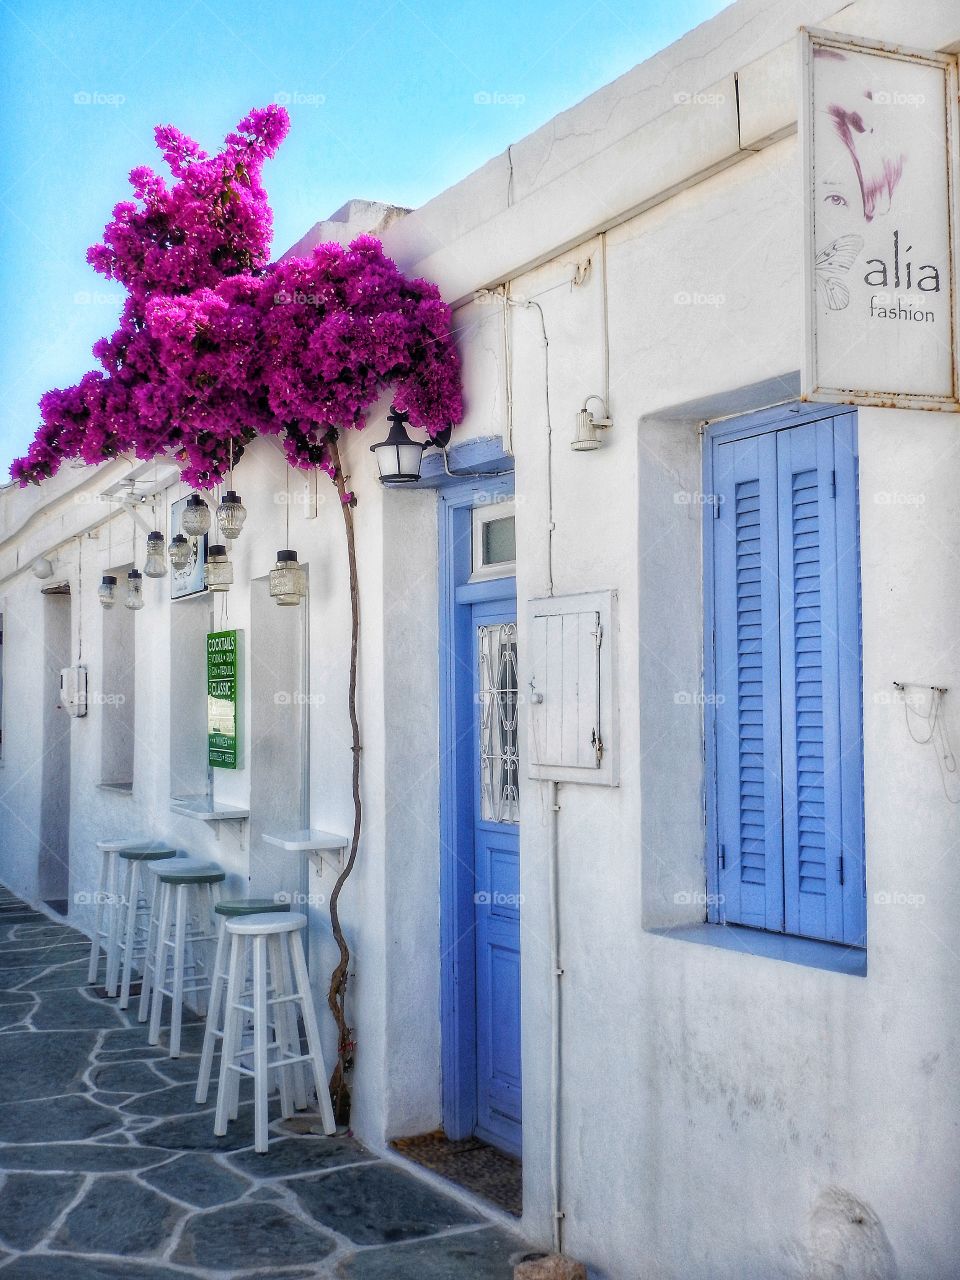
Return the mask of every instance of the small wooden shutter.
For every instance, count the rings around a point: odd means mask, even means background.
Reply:
[[[781,830],[779,612],[777,541],[777,486],[775,444],[773,436],[760,436],[719,446],[715,482],[719,502],[715,546],[717,707],[719,919],[778,931],[783,928],[783,871]]]

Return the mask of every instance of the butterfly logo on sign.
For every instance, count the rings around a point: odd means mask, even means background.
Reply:
[[[838,311],[846,308],[850,300],[850,293],[844,278],[863,249],[864,238],[855,234],[844,234],[817,253],[815,260],[815,275],[817,294],[829,310]]]

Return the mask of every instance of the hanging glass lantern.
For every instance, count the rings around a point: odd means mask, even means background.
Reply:
[[[147,536],[147,552],[143,572],[146,576],[157,578],[165,576],[167,571],[164,537],[160,531],[154,531]]]
[[[104,609],[109,609],[114,606],[117,581],[116,577],[111,575],[103,575],[98,591],[98,597],[101,604]]]
[[[280,550],[277,554],[277,565],[269,574],[269,594],[280,605],[298,605],[305,593],[306,587],[304,569],[298,564],[296,551],[291,550]]]
[[[124,602],[127,609],[136,610],[143,608],[144,603],[142,589],[142,575],[139,570],[133,569],[128,572],[127,579],[127,594]]]
[[[169,559],[175,570],[184,569],[190,561],[192,550],[190,542],[182,533],[178,533],[171,541],[168,548]]]
[[[224,493],[221,501],[217,509],[217,517],[220,529],[224,538],[231,540],[238,537],[245,521],[247,513],[239,495],[234,490],[229,490]]]
[[[181,522],[183,533],[192,536],[201,536],[209,531],[211,523],[211,514],[210,509],[205,500],[198,493],[193,493],[188,498],[183,513]]]
[[[207,559],[204,572],[206,585],[211,591],[220,592],[227,592],[234,581],[233,566],[227,557],[226,547],[222,545],[213,545],[208,548]]]

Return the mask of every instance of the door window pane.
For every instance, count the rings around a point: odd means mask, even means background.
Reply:
[[[479,741],[481,816],[484,821],[515,823],[519,821],[519,798],[517,628],[515,623],[506,623],[478,627],[479,687]]]

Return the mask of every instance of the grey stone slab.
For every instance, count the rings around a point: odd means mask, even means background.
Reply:
[[[64,988],[37,992],[41,1003],[31,1019],[36,1030],[70,1030],[86,1028],[99,1029],[110,1029],[123,1024],[122,1017],[116,1006],[108,1002],[89,997],[77,989]]]
[[[141,1131],[137,1136],[141,1145],[176,1150],[233,1151],[254,1145],[253,1104],[241,1104],[237,1120],[230,1122],[227,1135],[223,1137],[215,1137],[213,1133],[213,1111],[197,1111],[195,1115],[182,1116],[159,1122]],[[271,1106],[271,1115],[279,1113],[279,1108]]]
[[[0,1142],[63,1142],[89,1138],[120,1128],[123,1120],[116,1111],[99,1105],[80,1094],[67,1096],[13,1103],[0,1104]]]
[[[4,1035],[2,1047],[2,1096],[6,1102],[53,1096],[82,1089],[82,1077],[95,1041],[95,1032],[78,1031],[71,1035],[37,1032],[10,1032]]]
[[[40,966],[32,966],[28,968],[0,968],[0,989],[10,990],[22,983],[38,980],[45,970]]]
[[[53,1222],[77,1194],[84,1181],[81,1176],[50,1173],[19,1172],[6,1174],[0,1196],[0,1238],[7,1245],[17,1250],[29,1250],[41,1242],[47,1234]]]
[[[112,1255],[150,1254],[156,1252],[168,1238],[184,1214],[183,1210],[155,1191],[123,1176],[105,1175],[95,1180],[81,1200],[68,1214],[51,1243],[52,1248],[73,1253],[100,1253]]]
[[[174,1084],[196,1082],[199,1074],[200,1058],[198,1054],[191,1054],[172,1059],[165,1055],[156,1062],[156,1072],[170,1083]],[[215,1090],[216,1072],[219,1067],[219,1052],[215,1052],[214,1057],[214,1067],[213,1086]]]
[[[0,964],[7,971],[29,966],[44,966],[72,961],[89,955],[89,944],[73,942],[61,943],[39,949],[16,949],[0,956]]]
[[[483,1221],[458,1202],[437,1192],[411,1175],[386,1164],[373,1164],[335,1171],[314,1179],[295,1179],[288,1184],[307,1213],[317,1220],[359,1245],[385,1244],[431,1235],[447,1228]]]
[[[526,1246],[522,1240],[497,1229],[485,1228],[480,1230],[441,1237],[398,1248],[376,1248],[348,1256],[338,1264],[335,1275],[342,1280],[468,1280],[513,1280],[513,1267],[508,1259]]]
[[[281,1262],[291,1265],[322,1260],[335,1250],[335,1242],[327,1235],[306,1225],[278,1205],[249,1201],[191,1219],[186,1225],[171,1261],[184,1265],[223,1271],[277,1266]]]
[[[196,1083],[162,1087],[162,1082],[156,1081],[160,1087],[159,1091],[146,1093],[124,1104],[122,1109],[124,1114],[141,1116],[162,1117],[188,1115],[196,1114],[200,1110],[195,1102]],[[215,1089],[211,1089],[206,1107],[207,1111],[215,1105]]]
[[[39,991],[63,988],[77,989],[85,985],[87,965],[85,960],[78,960],[64,964],[46,967],[40,970],[32,970],[17,983],[18,988]]]
[[[259,1178],[285,1177],[293,1175],[308,1174],[362,1161],[374,1161],[374,1157],[356,1141],[347,1137],[333,1136],[320,1138],[288,1138],[271,1141],[268,1152],[261,1153],[251,1150],[234,1153],[229,1157],[232,1165]]]
[[[0,1147],[0,1171],[13,1170],[46,1170],[68,1172],[113,1172],[143,1169],[167,1159],[170,1153],[160,1150],[146,1150],[134,1146],[117,1144],[115,1138],[112,1146],[96,1140],[92,1142],[54,1142],[38,1144],[25,1144]]]
[[[133,1060],[96,1066],[90,1073],[89,1079],[95,1088],[115,1093],[130,1094],[140,1094],[163,1088],[166,1082],[153,1071],[148,1063],[138,1060]]]
[[[130,1261],[113,1261],[87,1258],[58,1254],[24,1256],[14,1260],[3,1271],[4,1280],[184,1280],[184,1272],[145,1263],[138,1261],[132,1273]]]
[[[162,1192],[201,1209],[227,1204],[236,1200],[251,1188],[249,1180],[226,1168],[211,1156],[197,1153],[189,1153],[178,1157],[144,1174],[142,1180]]]
[[[9,1006],[25,1005],[30,1006],[34,1003],[34,997],[29,991],[9,990],[0,990],[0,1009]]]

